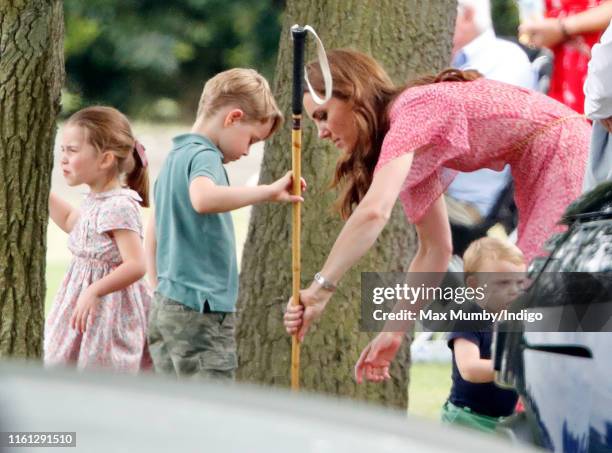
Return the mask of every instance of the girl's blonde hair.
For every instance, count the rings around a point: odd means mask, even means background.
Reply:
[[[126,185],[136,191],[142,199],[141,206],[149,207],[149,181],[147,164],[139,154],[136,141],[128,120],[125,115],[112,107],[100,106],[91,106],[78,111],[68,119],[67,124],[80,126],[87,131],[87,141],[99,152],[112,152],[118,162],[117,169],[120,174],[126,174]]]
[[[265,123],[271,119],[272,121],[271,135],[279,128],[283,121],[283,116],[276,103],[266,79],[256,71],[252,69],[235,68],[220,73],[207,81],[204,87],[198,106],[198,117],[214,115],[220,108],[230,105],[235,105],[245,113],[245,120]]]
[[[475,71],[462,71],[451,69],[443,71],[436,75],[424,76],[397,87],[377,61],[368,55],[351,49],[333,49],[327,55],[333,82],[333,96],[349,103],[359,132],[355,148],[348,153],[343,153],[337,163],[332,187],[340,187],[341,191],[336,201],[336,208],[344,219],[348,218],[356,205],[360,202],[371,185],[375,167],[379,157],[384,138],[389,129],[389,109],[395,99],[407,88],[421,85],[445,82],[463,82],[473,80],[481,76]],[[322,95],[325,90],[324,82],[319,62],[315,60],[306,66],[307,75],[315,91]]]
[[[464,253],[463,257],[464,267],[464,273],[467,274],[478,272],[486,272],[486,270],[481,268],[483,262],[487,259],[498,261],[503,261],[512,263],[516,265],[524,265],[525,261],[524,256],[520,249],[515,245],[506,240],[492,237],[483,237],[471,243]]]

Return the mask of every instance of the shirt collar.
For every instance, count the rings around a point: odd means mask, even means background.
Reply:
[[[216,151],[223,157],[222,153],[216,145],[208,138],[200,134],[192,133],[185,133],[177,136],[173,138],[173,144],[175,149],[181,147],[191,144],[202,145],[212,149]]]
[[[468,60],[484,52],[488,44],[497,38],[493,29],[489,28],[483,32],[477,37],[467,44],[461,49],[465,54]]]
[[[119,189],[114,189],[103,192],[88,192],[84,194],[91,198],[98,199],[102,199],[111,197],[116,196],[126,196],[135,200],[139,202],[143,201],[139,194],[135,191],[131,189],[125,188],[117,188]]]

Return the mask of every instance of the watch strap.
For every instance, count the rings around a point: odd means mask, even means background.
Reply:
[[[314,277],[314,280],[324,289],[332,292],[336,290],[337,289],[336,285],[331,282],[324,277],[321,273],[316,273]]]

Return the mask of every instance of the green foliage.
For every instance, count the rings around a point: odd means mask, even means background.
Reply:
[[[284,4],[284,0],[177,0],[170,2],[158,0],[65,0],[65,54],[68,80],[63,99],[64,115],[68,115],[84,105],[95,103],[111,104],[133,116],[155,120],[192,119],[204,81],[219,71],[238,66],[254,67],[271,80],[273,74],[280,31],[280,17]],[[498,35],[514,37],[519,22],[515,0],[491,0],[494,25]]]
[[[216,73],[234,66],[254,67],[268,77],[272,77],[280,30],[280,15],[282,8],[278,0],[177,0],[170,2],[158,0],[65,0],[66,31],[65,48],[68,80],[66,93],[70,96],[71,105],[64,105],[64,115],[82,106],[72,101],[81,99],[83,104],[100,103],[110,104],[130,114],[153,119],[167,119],[179,112],[184,118],[192,118],[204,81]],[[165,105],[170,107],[169,111],[159,111]]]
[[[498,36],[507,37],[511,37],[513,38],[517,36],[517,30],[519,23],[518,9],[517,7],[516,0],[491,0],[492,16],[495,31]]]

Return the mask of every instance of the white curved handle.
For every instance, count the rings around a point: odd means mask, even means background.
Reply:
[[[332,78],[326,53],[322,42],[312,27],[307,25],[303,28],[311,33],[315,38],[317,45],[317,53],[320,66],[325,85],[325,94],[324,98],[319,97],[313,88],[309,80],[308,81],[307,71],[304,72],[304,77],[310,93],[315,103],[321,105],[328,101],[332,96],[332,89],[333,87]]]

